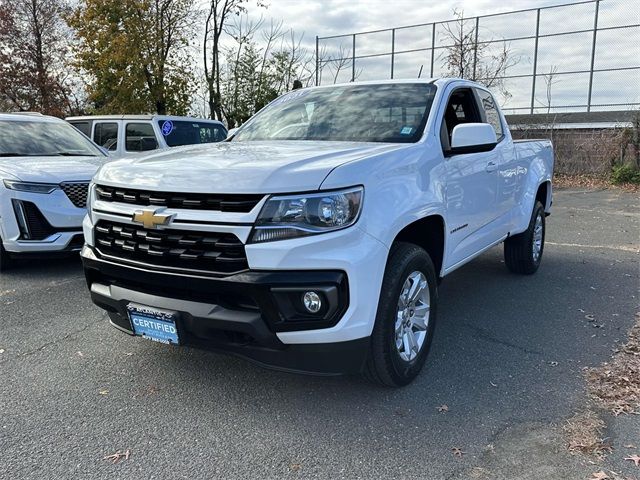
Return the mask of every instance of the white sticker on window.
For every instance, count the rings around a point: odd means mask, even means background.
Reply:
[[[412,133],[413,129],[413,128],[409,126],[405,126],[401,129],[400,134],[405,135],[409,135]]]

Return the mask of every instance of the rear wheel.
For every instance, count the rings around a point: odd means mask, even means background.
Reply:
[[[544,248],[545,232],[546,225],[544,208],[541,202],[536,201],[527,230],[506,240],[504,244],[504,253],[505,263],[509,270],[515,273],[524,274],[531,274],[535,273],[540,265]]]
[[[421,371],[429,351],[434,329],[437,303],[437,279],[433,263],[427,252],[416,245],[405,243],[397,243],[392,248],[387,264],[380,297],[376,319],[372,335],[369,356],[365,367],[364,376],[373,382],[388,386],[402,386],[411,382]]]
[[[10,268],[13,262],[13,261],[6,250],[5,250],[1,240],[0,241],[0,272],[5,271]]]

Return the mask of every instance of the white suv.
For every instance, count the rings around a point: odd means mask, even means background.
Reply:
[[[21,254],[61,252],[78,250],[83,246],[82,221],[86,213],[86,200],[89,181],[97,170],[108,158],[99,148],[75,129],[61,119],[35,114],[0,114],[0,212],[0,271],[8,267],[12,259]]]
[[[222,122],[190,117],[155,115],[102,115],[96,116],[68,117],[66,120],[96,143],[107,150],[111,158],[115,159],[134,156],[143,152],[186,145],[221,142],[227,138],[227,130]]]

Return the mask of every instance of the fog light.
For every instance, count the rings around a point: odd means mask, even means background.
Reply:
[[[320,296],[316,292],[311,291],[305,292],[303,298],[303,302],[305,307],[309,312],[314,314],[319,312],[322,306],[322,302]]]

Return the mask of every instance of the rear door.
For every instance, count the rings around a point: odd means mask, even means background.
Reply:
[[[498,143],[493,152],[492,161],[497,165],[497,182],[496,217],[501,226],[496,228],[503,230],[504,235],[509,232],[509,217],[515,205],[520,183],[519,179],[523,173],[517,167],[514,144],[494,98],[490,92],[480,88],[476,89],[485,121],[494,127]]]
[[[477,97],[473,88],[455,88],[450,94],[442,117],[441,130],[441,139],[445,160],[447,227],[448,231],[446,268],[454,266],[496,241],[499,237],[494,230],[494,222],[496,218],[497,178],[497,155],[494,151],[451,155],[447,153],[450,145],[452,132],[455,126],[466,123],[484,123],[484,115],[479,106]]]

